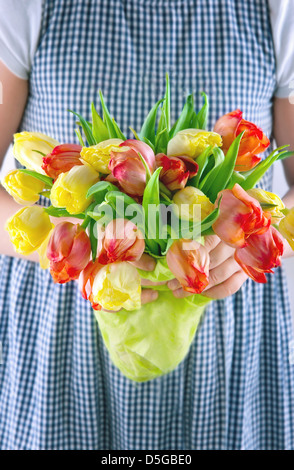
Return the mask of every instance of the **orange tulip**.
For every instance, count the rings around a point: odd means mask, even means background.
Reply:
[[[74,166],[83,164],[80,158],[80,153],[82,149],[81,145],[69,144],[64,144],[55,147],[52,152],[47,155],[43,158],[43,163],[42,168],[46,173],[47,175],[55,180],[61,173],[67,172]]]
[[[235,253],[235,259],[247,275],[255,281],[259,283],[267,283],[265,273],[273,273],[272,269],[281,265],[281,256],[283,255],[284,247],[284,243],[283,239],[277,230],[272,226],[265,232],[258,235],[252,235],[247,239],[245,247],[237,249]]]
[[[169,268],[180,283],[185,291],[195,294],[200,294],[207,286],[209,282],[209,265],[210,261],[209,254],[205,247],[196,241],[194,240],[188,240],[180,239],[182,240],[175,241],[169,249],[166,256],[166,260]]]
[[[221,197],[219,217],[213,225],[213,230],[224,242],[233,247],[237,248],[246,246],[246,242],[248,237],[254,234],[260,234],[267,231],[271,223],[271,216],[263,211],[258,201],[248,195],[246,191],[242,189],[240,185],[236,184],[232,189],[227,189],[221,192],[218,199]]]
[[[47,256],[50,262],[50,271],[53,278],[54,282],[62,284],[78,278],[81,272],[86,266],[89,261],[91,250],[91,243],[84,229],[82,229],[80,225],[76,225],[69,222],[62,222],[55,227],[48,244],[47,252]]]
[[[262,130],[252,123],[243,119],[242,118],[242,113],[238,108],[237,110],[222,116],[217,122],[213,130],[222,136],[223,144],[222,149],[225,154],[228,152],[230,146],[238,135],[244,131],[244,135],[241,141],[235,168],[236,171],[247,171],[255,167],[261,160],[257,155],[265,151],[270,144],[269,140],[262,131]]]
[[[111,152],[111,157],[109,165],[109,169],[112,174],[112,182],[117,180],[117,182],[124,192],[132,196],[142,196],[146,185],[146,170],[139,155],[139,152],[148,166],[151,173],[153,173],[156,167],[154,151],[148,145],[140,141],[130,139],[120,144],[121,152],[119,152],[117,148],[116,151]]]
[[[136,261],[140,259],[144,251],[145,247],[144,237],[138,228],[130,220],[119,218],[110,222],[107,226],[104,235],[99,237],[99,241],[98,254],[97,258],[99,262],[104,265],[118,261]]]
[[[162,170],[160,174],[160,179],[165,186],[171,191],[182,189],[185,187],[188,180],[197,174],[199,166],[192,158],[185,156],[173,157],[169,157],[162,153],[156,155],[156,161],[157,167],[162,167]]]

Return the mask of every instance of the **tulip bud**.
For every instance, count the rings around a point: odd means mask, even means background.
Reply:
[[[209,199],[203,192],[198,189],[191,186],[187,186],[176,193],[173,198],[173,202],[177,208],[179,213],[179,217],[184,220],[199,221],[201,213],[201,220],[203,220],[214,210],[214,206]]]
[[[222,146],[222,141],[221,136],[215,132],[204,131],[197,129],[187,129],[180,131],[169,141],[167,149],[167,156],[180,156],[185,155],[194,159],[198,157],[205,149],[211,146],[212,148]]]
[[[130,139],[120,145],[121,151],[116,150],[115,152],[111,152],[111,159],[109,164],[109,168],[114,179],[116,180],[123,191],[132,196],[142,196],[146,185],[146,170],[139,155],[139,152],[148,166],[151,173],[153,173],[156,167],[155,156],[151,148],[145,143],[135,140]]]
[[[137,269],[132,265],[127,262],[121,262],[117,263],[109,264],[100,269],[95,277],[92,289],[92,293],[94,304],[99,304],[104,310],[118,311],[123,308],[129,311],[135,310],[141,307],[141,280]]]
[[[210,261],[209,254],[206,248],[196,241],[194,240],[187,240],[181,239],[173,243],[169,249],[166,256],[166,260],[169,268],[179,282],[185,291],[195,294],[200,294],[207,286],[209,282],[209,265]]]
[[[251,235],[256,234],[260,234],[268,230],[271,223],[271,216],[263,211],[258,201],[250,196],[242,189],[240,185],[236,184],[232,189],[227,189],[221,192],[218,199],[221,197],[220,207],[220,214],[213,226],[214,232],[226,243],[230,246],[237,248],[246,246],[247,238]],[[217,200],[216,205],[219,204]]]
[[[78,145],[74,144],[63,144],[55,147],[52,152],[45,157],[43,157],[43,163],[42,168],[48,176],[55,180],[61,173],[68,172],[72,168],[83,164],[80,159],[80,154],[82,147]]]
[[[52,188],[50,198],[53,205],[58,208],[64,208],[71,214],[76,214],[81,213],[89,206],[92,201],[92,198],[86,198],[87,192],[93,184],[99,181],[99,175],[89,164],[79,166],[75,166],[69,171],[59,175]]]
[[[157,167],[162,167],[160,175],[160,179],[165,186],[171,191],[173,191],[184,188],[188,180],[197,174],[198,170],[198,165],[195,161],[188,157],[183,156],[179,157],[169,157],[162,153],[157,155],[156,156],[156,161]]]
[[[292,208],[289,212],[281,221],[279,225],[279,231],[288,242],[292,249],[293,251],[294,249],[294,208]]]
[[[109,139],[98,144],[90,147],[84,147],[81,152],[82,159],[92,166],[96,171],[105,174],[111,173],[108,167],[111,157],[111,152],[121,152],[120,144],[123,143],[123,140],[115,138],[113,139]]]
[[[24,255],[29,255],[38,249],[47,237],[53,226],[48,215],[45,211],[43,207],[34,205],[34,206],[25,207],[21,209],[6,222],[5,229],[9,232],[10,239],[14,246],[16,251],[17,252]]]
[[[254,188],[247,191],[248,194],[255,199],[261,204],[263,208],[266,212],[271,214],[271,220],[272,224],[280,223],[279,222],[285,215],[281,212],[285,207],[285,206],[281,199],[274,193],[268,192],[258,188]]]
[[[6,190],[14,199],[18,204],[25,205],[33,205],[39,200],[40,194],[45,188],[45,183],[29,175],[18,170],[13,170],[8,173],[3,180],[2,183],[3,186]]]
[[[235,259],[247,275],[255,281],[259,283],[267,283],[265,273],[273,273],[272,269],[281,265],[281,257],[284,251],[284,243],[282,238],[279,233],[274,227],[270,227],[266,232],[256,235],[252,235],[246,239],[246,247],[238,248],[235,253]]]
[[[99,263],[104,264],[112,263],[118,261],[136,261],[140,259],[144,251],[145,247],[144,237],[138,228],[131,221],[124,219],[115,219],[107,225],[104,236],[98,256]]]
[[[217,122],[213,130],[222,136],[223,142],[222,150],[226,154],[236,137],[244,131],[244,134],[241,141],[235,168],[236,171],[247,171],[255,167],[261,160],[257,155],[265,151],[270,144],[269,140],[262,131],[262,130],[252,123],[243,119],[242,118],[242,113],[239,109],[221,117]]]
[[[19,163],[28,169],[35,171],[44,175],[46,174],[42,168],[43,162],[43,158],[42,154],[46,155],[51,152],[55,147],[59,145],[58,141],[49,137],[44,134],[36,132],[22,132],[14,135],[14,145],[13,150],[14,156]]]
[[[80,225],[76,225],[69,222],[62,222],[55,227],[49,241],[47,249],[47,256],[50,262],[50,271],[53,278],[54,282],[62,284],[78,278],[81,272],[88,264],[91,252],[91,243],[85,231]]]

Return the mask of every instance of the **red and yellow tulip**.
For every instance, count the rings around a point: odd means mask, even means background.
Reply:
[[[266,232],[271,224],[271,215],[263,211],[258,201],[250,196],[240,185],[236,184],[232,189],[226,189],[220,193],[219,198],[221,197],[220,208],[220,214],[213,226],[214,231],[224,242],[233,247],[240,248],[246,246],[247,238],[252,235]]]
[[[271,226],[266,232],[248,237],[246,241],[246,246],[237,249],[235,253],[235,259],[247,275],[255,281],[259,283],[267,283],[265,273],[272,273],[273,268],[275,268],[281,265],[281,257],[284,251],[284,243],[283,239],[277,230]]]
[[[143,142],[131,139],[122,143],[119,147],[121,151],[116,150],[115,152],[111,152],[111,157],[109,165],[109,169],[112,177],[111,181],[113,182],[117,181],[120,187],[123,191],[132,196],[142,196],[146,185],[146,170],[139,154],[143,157],[151,173],[152,174],[156,168],[155,156],[153,150],[148,145]]]
[[[213,130],[222,136],[223,144],[222,149],[225,154],[228,152],[229,148],[237,136],[244,131],[244,134],[241,141],[235,168],[236,171],[247,171],[255,167],[261,160],[257,155],[265,151],[270,144],[270,142],[261,129],[254,124],[242,118],[242,112],[238,109],[221,117],[217,122]]]
[[[181,285],[185,291],[195,294],[200,294],[207,286],[209,282],[209,265],[210,261],[209,254],[205,247],[196,241],[194,240],[188,240],[182,239],[174,242],[169,249],[166,256],[166,260],[169,268]]]
[[[54,179],[54,180],[62,173],[68,172],[72,168],[83,164],[80,159],[81,157],[80,153],[82,149],[81,145],[71,144],[61,144],[63,145],[56,146],[51,153],[50,153],[45,157],[43,157],[43,163],[42,168],[48,176]]]
[[[81,272],[88,264],[91,252],[91,244],[89,238],[80,225],[76,225],[69,222],[62,222],[55,227],[49,241],[47,249],[47,256],[50,262],[50,271],[53,278],[54,282],[62,284],[78,278]]]
[[[145,242],[142,234],[135,224],[128,220],[119,218],[110,222],[107,226],[103,235],[99,241],[100,246],[98,250],[98,260],[102,265],[119,261],[136,261],[140,259],[145,249]]]
[[[182,189],[185,187],[188,180],[197,174],[199,166],[194,160],[190,158],[185,156],[173,157],[169,157],[162,153],[156,155],[156,161],[157,167],[162,167],[160,175],[160,179],[165,186],[171,191]]]

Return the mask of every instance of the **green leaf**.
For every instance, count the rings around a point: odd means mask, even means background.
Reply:
[[[163,98],[154,105],[148,114],[142,126],[139,136],[141,140],[146,142],[146,143],[150,142],[148,145],[152,144],[154,148],[155,140],[155,130],[156,118],[159,105],[163,102]],[[147,142],[146,141],[145,139],[147,139]]]
[[[106,181],[98,181],[100,182],[94,184],[88,191],[86,197],[88,198],[92,196],[94,196],[97,203],[99,202],[103,202],[105,195],[108,191],[117,191],[117,187],[111,183]]]
[[[198,171],[196,176],[189,180],[188,183],[189,186],[193,186],[197,188],[199,187],[199,183],[203,173],[205,169],[208,164],[208,158],[210,155],[212,151],[212,147],[210,146],[205,149],[197,158],[197,163],[199,167]]]
[[[158,232],[160,225],[160,218],[159,207],[160,203],[159,182],[159,177],[162,167],[159,167],[153,174],[145,188],[143,196],[142,206],[144,210],[145,218],[145,224],[146,242],[150,247],[150,248],[155,254],[159,254],[159,249],[158,245],[160,246],[161,250],[165,250],[166,246],[166,241],[160,239]],[[156,219],[155,224],[149,224],[148,221],[150,210],[154,211],[154,204],[156,207]],[[151,209],[150,205],[153,205]]]
[[[103,95],[100,89],[99,93],[103,114],[104,121],[108,130],[109,136],[109,138],[117,138],[117,133],[110,114],[108,109],[105,103]]]
[[[78,138],[79,142],[82,147],[85,147],[85,144],[82,138],[81,133],[79,129],[75,129],[75,132]]]
[[[97,234],[95,228],[96,230],[96,221],[92,219],[89,225],[89,239],[90,237],[92,256],[92,260],[95,261],[97,256],[97,252],[98,240]]]
[[[204,99],[204,104],[202,108],[197,115],[198,125],[200,130],[201,129],[206,130],[207,128],[208,116],[209,108],[209,104],[207,95],[203,92],[201,92],[201,95]]]
[[[84,132],[89,145],[92,146],[96,144],[96,142],[93,136],[92,130],[88,122],[79,114],[71,110],[68,111],[70,112],[79,118],[80,122]]]
[[[25,169],[19,169],[20,172],[27,174],[43,182],[48,186],[51,188],[53,185],[53,179],[47,176],[46,176],[34,171]]]
[[[169,76],[166,72],[166,88],[165,97],[163,105],[163,109],[165,116],[165,120],[168,134],[170,131],[170,87]]]
[[[151,177],[151,172],[149,167],[146,161],[143,157],[140,152],[137,152],[139,156],[141,161],[144,166],[146,174],[146,182],[147,184],[150,179]]]
[[[145,137],[144,136],[143,141],[151,147],[154,153],[155,153],[155,146]]]
[[[93,101],[91,107],[92,113],[92,117],[93,125],[92,123],[93,135],[95,140],[97,144],[101,142],[109,139],[109,133],[107,127],[100,116],[96,110]]]
[[[200,126],[199,125],[198,119],[197,115],[195,111],[193,111],[191,119],[189,126],[189,128],[199,129]]]
[[[112,120],[116,133],[117,138],[118,138],[124,141],[127,140],[125,135],[122,132],[119,127],[114,118],[112,118]]]
[[[136,140],[140,140],[140,138],[135,130],[131,127],[129,127],[129,128],[134,135],[134,136]]]
[[[244,190],[248,190],[256,186],[256,185],[276,160],[280,159],[281,160],[284,158],[285,154],[291,154],[291,152],[286,152],[282,150],[290,146],[286,145],[288,146],[283,146],[276,149],[264,160],[261,161],[255,168],[250,171],[242,174],[245,176],[245,181],[240,184]]]
[[[179,118],[174,125],[171,130],[169,134],[170,139],[176,134],[180,131],[185,129],[190,128],[190,123],[193,115],[194,109],[194,99],[193,94],[192,94],[187,97],[186,101]]]
[[[218,193],[223,190],[227,187],[232,176],[235,166],[241,140],[245,132],[242,132],[233,142],[229,149],[225,158],[222,164],[218,167],[219,171],[215,177],[215,183],[210,189],[208,193],[206,194],[213,203],[216,200]]]
[[[53,217],[68,217],[81,219],[85,219],[85,215],[83,214],[77,214],[73,215],[69,213],[66,209],[58,208],[57,208],[53,206],[49,206],[44,209],[47,214]]]
[[[219,168],[223,163],[225,159],[225,156],[223,152],[220,148],[214,148],[212,151],[213,166],[211,170],[206,173],[204,177],[201,181],[199,187],[200,190],[207,194],[210,188],[213,186],[218,174],[219,170]]]

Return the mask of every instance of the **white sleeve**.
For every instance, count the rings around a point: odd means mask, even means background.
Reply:
[[[289,97],[294,88],[294,0],[269,0],[272,29],[276,59],[276,65],[277,87],[275,95],[281,98],[285,98]]]
[[[42,0],[0,0],[0,60],[17,76],[23,79],[27,79],[29,75],[38,43],[41,25],[42,9]]]

